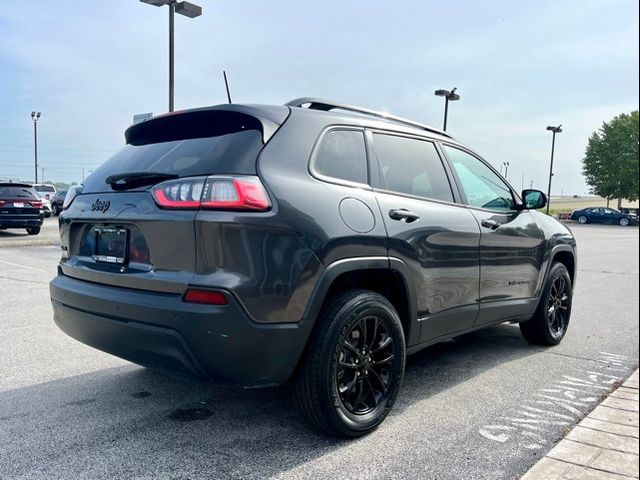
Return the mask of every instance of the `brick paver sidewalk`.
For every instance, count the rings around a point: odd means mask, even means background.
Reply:
[[[588,480],[592,479],[621,480],[632,478],[639,478],[639,456],[638,369],[624,384],[613,392],[585,418],[556,446],[524,475],[521,480]]]

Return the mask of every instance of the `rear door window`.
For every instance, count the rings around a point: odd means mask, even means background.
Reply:
[[[389,191],[444,201],[453,202],[453,194],[442,162],[434,144],[429,141],[393,135],[373,133],[373,142],[378,164],[380,183],[378,187]]]
[[[363,184],[367,184],[367,159],[363,132],[359,130],[341,130],[337,129],[326,132],[322,137],[314,155],[312,163],[312,171],[319,176]]]

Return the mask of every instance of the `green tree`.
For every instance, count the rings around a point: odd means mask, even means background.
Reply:
[[[639,146],[639,112],[635,110],[629,114],[620,114],[608,122],[604,122],[601,128],[592,134],[588,142],[583,163],[583,173],[592,193],[608,199],[617,198],[619,209],[623,198],[632,201],[636,200],[640,197],[639,180],[640,173]]]

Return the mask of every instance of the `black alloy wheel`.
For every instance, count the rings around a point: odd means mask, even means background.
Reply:
[[[528,342],[533,344],[551,346],[559,344],[566,334],[570,320],[573,293],[570,275],[565,265],[558,262],[554,262],[548,273],[538,306],[532,318],[520,324],[521,333]]]
[[[394,350],[393,339],[385,325],[375,316],[366,316],[354,325],[343,339],[336,367],[336,382],[341,402],[350,413],[357,415],[364,415],[374,410],[385,396],[389,388],[394,358]]]
[[[564,276],[557,276],[552,283],[548,298],[547,306],[548,310],[547,316],[551,334],[554,338],[561,339],[564,335],[568,326],[569,318],[569,296],[568,285]]]
[[[402,324],[395,308],[383,295],[367,290],[348,290],[330,298],[316,322],[317,328],[310,340],[293,384],[294,399],[301,413],[317,430],[333,435],[352,438],[367,434],[379,426],[387,416],[396,399],[403,377],[406,351]]]

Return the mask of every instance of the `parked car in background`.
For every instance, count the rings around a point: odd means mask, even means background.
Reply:
[[[612,224],[618,224],[622,226],[627,226],[635,224],[638,222],[638,218],[634,215],[623,213],[613,209],[605,207],[590,207],[579,210],[574,210],[571,214],[570,219],[577,221],[581,224],[593,223]]]
[[[52,212],[55,216],[59,215],[62,210],[65,196],[66,196],[67,190],[62,190],[56,192],[51,201],[51,208]]]
[[[42,200],[43,204],[43,212],[45,217],[49,217],[51,215],[52,211],[51,201],[56,192],[56,188],[50,184],[34,184],[33,186]]]
[[[30,235],[37,235],[40,231],[43,220],[42,205],[42,201],[37,193],[31,184],[24,183],[0,182],[0,229],[15,228],[25,228]]]
[[[527,342],[547,346],[560,344],[569,326],[576,260],[575,239],[564,225],[537,210],[546,206],[546,195],[534,189],[517,193],[489,163],[445,132],[418,123],[361,108],[306,97],[281,106],[222,105],[158,116],[127,129],[127,146],[67,193],[59,222],[62,254],[57,275],[50,284],[54,321],[65,333],[91,346],[132,361],[184,377],[254,387],[291,383],[299,411],[319,430],[338,436],[358,437],[376,428],[391,410],[402,382],[406,355],[467,332],[508,321],[518,324]]]
[[[624,214],[630,215],[638,219],[639,215],[639,209],[637,208],[622,208],[621,207],[620,212]]]

